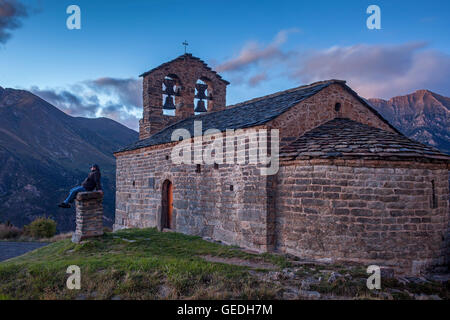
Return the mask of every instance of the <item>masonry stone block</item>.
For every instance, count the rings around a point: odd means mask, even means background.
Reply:
[[[99,192],[83,192],[78,194],[75,201],[76,209],[76,230],[72,237],[72,242],[78,243],[86,239],[103,235],[103,193]]]

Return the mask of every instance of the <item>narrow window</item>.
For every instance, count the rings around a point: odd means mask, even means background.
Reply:
[[[341,107],[341,103],[336,103],[335,106],[335,111],[338,112],[340,111]]]
[[[169,155],[166,155],[165,158],[167,160],[169,160]]]
[[[215,170],[219,169],[219,164],[215,163],[214,164],[214,169],[217,169]]]
[[[433,209],[437,208],[437,199],[435,189],[435,181],[433,180],[431,180],[432,192],[431,204],[431,208]]]
[[[196,173],[201,173],[201,166],[202,165],[198,164],[196,166]]]
[[[234,186],[232,185],[230,185],[230,191],[234,191]]]

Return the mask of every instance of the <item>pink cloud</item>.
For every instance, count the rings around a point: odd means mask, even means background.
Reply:
[[[286,51],[281,46],[287,42],[289,33],[299,31],[295,29],[280,31],[268,45],[264,46],[256,41],[250,41],[246,43],[235,57],[220,64],[216,67],[216,71],[240,74],[232,84],[238,85],[245,84],[251,87],[255,87],[266,81],[283,78],[293,80],[298,84],[302,84],[333,78],[345,79],[363,97],[372,97],[389,98],[396,95],[406,94],[421,89],[429,89],[443,94],[450,95],[450,55],[430,49],[427,42],[414,42],[392,45],[380,45],[358,44],[344,47],[340,46],[334,46],[327,49]]]
[[[253,76],[249,79],[248,84],[253,87],[258,85],[259,83],[268,79],[268,77],[266,73],[264,72],[257,74]]]
[[[280,30],[270,44],[264,47],[255,41],[251,41],[245,44],[237,56],[220,64],[215,68],[218,72],[233,71],[240,71],[245,69],[250,66],[258,64],[260,62],[275,59],[284,59],[288,55],[279,48],[288,40],[288,34],[294,32],[298,32],[298,29],[289,29],[287,30]]]

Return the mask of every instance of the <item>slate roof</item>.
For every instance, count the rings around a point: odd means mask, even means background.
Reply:
[[[348,119],[340,118],[336,118],[309,131],[287,146],[283,147],[280,151],[280,157],[283,160],[295,160],[293,159],[305,160],[315,158],[338,158],[351,159],[355,158],[374,159],[386,159],[401,160],[417,158],[442,161],[450,163],[450,156],[442,153],[436,149],[412,140],[401,134],[393,133],[376,128]]]
[[[215,74],[218,78],[218,79],[222,81],[228,85],[230,83],[222,78],[219,74],[207,65],[204,61],[197,57],[193,56],[191,55],[193,54],[186,53],[170,61],[164,63],[140,75],[139,77],[144,77],[149,74],[156,70],[163,68],[168,65],[178,60],[180,60],[188,58],[194,60],[196,60],[203,64],[205,68]]]
[[[230,106],[223,110],[190,117],[182,120],[168,127],[146,139],[138,141],[131,145],[122,148],[115,152],[121,152],[172,142],[171,135],[174,130],[183,128],[189,130],[193,137],[193,132],[194,120],[198,121],[202,121],[202,132],[213,128],[224,132],[227,129],[241,129],[255,126],[262,125],[272,120],[304,100],[310,97],[332,84],[336,83],[341,84],[344,88],[358,99],[377,116],[394,130],[400,134],[395,127],[391,126],[367,101],[357,95],[352,89],[347,86],[343,80],[326,80],[276,93]]]

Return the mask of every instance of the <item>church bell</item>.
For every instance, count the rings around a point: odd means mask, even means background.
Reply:
[[[163,109],[170,110],[174,110],[176,109],[174,104],[173,101],[173,97],[171,96],[167,96],[165,100],[165,102],[163,108]]]
[[[206,108],[205,107],[205,102],[202,100],[198,100],[197,105],[194,111],[197,112],[207,112]]]

